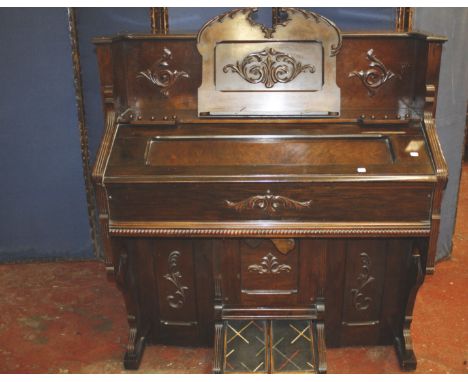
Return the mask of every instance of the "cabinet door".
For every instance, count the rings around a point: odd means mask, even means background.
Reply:
[[[374,345],[391,343],[392,338],[391,327],[403,313],[402,296],[406,274],[405,263],[411,254],[412,239],[351,239],[347,240],[335,240],[330,244],[327,265],[326,313],[327,345],[332,346],[360,345]]]
[[[201,240],[177,239],[178,240],[165,239],[155,240],[154,251],[154,269],[155,281],[157,285],[158,296],[153,297],[158,300],[159,310],[159,329],[158,338],[175,343],[206,343],[212,335],[212,330],[208,330],[213,320],[213,299],[211,279],[211,244]]]
[[[384,241],[372,240],[355,240],[349,242],[347,247],[346,262],[347,267],[344,286],[344,301],[343,320],[345,323],[378,321],[379,317],[381,303],[380,299],[385,273],[385,266],[386,250]]]
[[[155,246],[155,271],[158,287],[159,295],[160,319],[161,323],[177,324],[181,325],[196,325],[197,321],[196,306],[196,297],[194,273],[193,244],[191,240],[158,240]]]
[[[215,251],[219,261],[219,265],[215,271],[219,274],[222,281],[222,288],[223,300],[226,305],[267,307],[272,306],[282,306],[286,307],[311,305],[317,297],[323,296],[324,276],[325,272],[326,240],[294,239],[240,239],[224,240]]]
[[[348,332],[359,337],[365,338],[369,336],[378,338],[379,334],[379,326],[380,312],[382,301],[382,290],[384,283],[385,273],[386,251],[385,241],[381,240],[354,240],[348,242],[346,257],[346,271],[344,283],[344,295],[342,321],[344,335]]]
[[[282,253],[275,246],[271,240],[265,239],[244,239],[239,242],[241,304],[284,303],[288,301],[291,303],[296,303],[299,286],[298,283],[298,246],[292,238],[291,241],[291,249]]]

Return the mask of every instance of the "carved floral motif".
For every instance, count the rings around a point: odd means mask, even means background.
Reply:
[[[256,272],[259,274],[278,274],[282,272],[288,272],[292,269],[289,265],[285,264],[279,264],[278,260],[272,253],[268,253],[267,255],[262,258],[262,262],[259,264],[254,264],[249,266],[248,269],[249,272]]]
[[[156,61],[155,67],[159,67],[156,71],[152,71],[149,69],[142,71],[138,73],[137,78],[145,78],[149,81],[156,86],[161,88],[160,92],[163,96],[168,97],[170,89],[175,83],[179,78],[189,78],[189,74],[184,71],[172,70],[168,69],[169,65],[169,61],[172,60],[172,53],[168,48],[164,47],[162,56]]]
[[[302,202],[291,199],[283,196],[270,194],[272,193],[268,189],[266,194],[253,196],[238,202],[234,202],[227,200],[225,201],[228,207],[234,209],[239,212],[246,210],[258,209],[269,214],[275,213],[279,210],[299,210],[307,208],[311,206],[312,202],[311,200]]]
[[[176,289],[174,293],[167,296],[167,301],[171,307],[177,309],[182,307],[185,301],[185,291],[190,288],[181,284],[182,277],[181,273],[178,269],[177,264],[177,260],[181,253],[177,251],[174,251],[169,254],[168,259],[168,265],[169,273],[164,275],[163,277],[174,285]]]
[[[359,78],[367,89],[368,89],[368,93],[371,97],[375,95],[378,88],[379,88],[392,78],[397,78],[401,79],[401,76],[392,72],[392,71],[387,69],[383,63],[374,55],[373,49],[370,49],[367,53],[367,58],[370,62],[369,67],[371,68],[366,71],[362,70],[349,73],[349,77],[353,77],[355,76]]]
[[[359,284],[358,288],[351,289],[352,299],[352,303],[355,309],[360,311],[367,310],[372,302],[372,298],[364,295],[363,289],[368,285],[372,283],[376,279],[370,275],[371,263],[369,255],[364,252],[360,254],[361,260],[361,271],[357,277]]]
[[[231,64],[225,65],[223,68],[224,73],[228,73],[229,69],[232,73],[236,73],[246,81],[253,84],[262,83],[268,88],[272,88],[278,83],[287,83],[295,79],[299,74],[307,72],[314,73],[316,69],[315,66],[308,64],[304,65],[300,62],[290,55],[276,50],[272,48],[265,48],[264,50],[248,54],[241,62],[237,61],[235,65]]]

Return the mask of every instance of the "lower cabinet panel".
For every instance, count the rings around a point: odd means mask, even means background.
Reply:
[[[159,304],[160,322],[167,326],[189,326],[198,324],[196,300],[197,300],[196,289],[194,261],[193,241],[187,240],[160,240],[155,243],[154,264],[154,273],[159,294]]]
[[[148,338],[152,342],[188,345],[208,345],[213,343],[215,315],[214,301],[215,291],[214,279],[218,277],[222,304],[229,308],[245,307],[251,309],[266,307],[278,308],[311,307],[318,300],[325,300],[325,331],[327,346],[374,345],[392,343],[394,330],[403,320],[407,286],[408,272],[413,245],[416,239],[405,238],[387,239],[251,239],[135,239],[113,238],[116,263],[128,268],[125,280],[117,266],[116,276],[127,301],[127,307],[132,307],[132,315],[137,315],[142,322],[150,322],[151,329]]]
[[[389,344],[393,343],[393,333],[396,327],[402,321],[406,304],[405,299],[408,264],[411,258],[413,243],[412,239],[362,239],[357,240],[338,240],[332,243],[334,260],[328,258],[327,273],[325,322],[327,346],[343,346]]]

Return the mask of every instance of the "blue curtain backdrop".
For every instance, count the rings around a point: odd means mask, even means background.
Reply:
[[[0,103],[0,171],[2,178],[0,205],[0,261],[14,261],[29,258],[87,258],[93,256],[88,224],[85,191],[82,173],[81,153],[73,84],[71,53],[67,25],[67,10],[63,8],[39,9],[2,9],[0,11],[0,66],[1,80]]]

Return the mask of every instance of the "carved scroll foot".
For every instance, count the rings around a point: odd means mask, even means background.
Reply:
[[[323,322],[317,322],[316,326],[317,332],[317,370],[319,374],[327,373],[326,351],[325,338],[325,327]]]
[[[405,371],[411,371],[416,369],[417,363],[416,357],[413,348],[410,330],[414,305],[417,293],[424,280],[424,275],[421,262],[421,257],[419,253],[419,249],[416,246],[410,259],[408,284],[410,288],[407,300],[405,313],[400,325],[394,336],[394,341],[401,368]]]
[[[317,372],[321,374],[327,373],[326,351],[325,330],[325,325],[324,321],[325,315],[325,303],[324,299],[319,297],[316,302],[317,316],[317,320],[315,325],[316,331],[316,344],[317,348],[316,357]]]
[[[146,343],[146,335],[142,335],[141,331],[140,331],[135,327],[131,327],[129,333],[129,338],[126,352],[124,356],[124,365],[125,369],[135,370],[139,368],[139,367],[144,350]]]
[[[398,336],[395,336],[394,341],[395,346],[401,369],[405,371],[412,371],[416,369],[417,364],[417,360],[415,354],[413,350],[412,340],[410,330],[411,320],[406,318],[404,325],[402,335]]]

